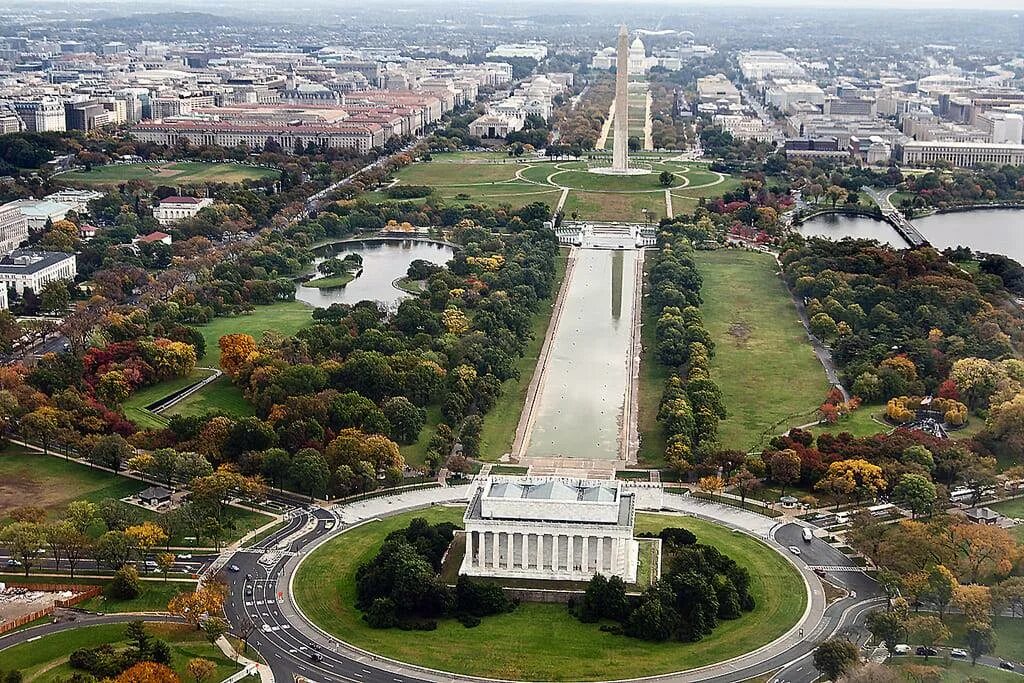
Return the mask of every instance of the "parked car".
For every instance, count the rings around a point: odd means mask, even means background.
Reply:
[[[814,569],[815,574],[819,576],[820,577],[826,577],[828,572],[824,569],[819,567]]]
[[[962,659],[966,659],[968,657],[968,653],[964,650],[959,648],[955,648],[950,651],[950,656],[954,658]]]
[[[234,573],[240,572],[240,568],[236,565],[233,564],[228,567],[229,571],[230,571]]]
[[[915,651],[917,656],[934,656],[938,655],[938,651],[934,648],[925,646],[918,646]]]
[[[910,646],[906,644],[897,644],[894,648],[895,654],[900,655],[905,655],[910,654],[912,650]]]
[[[798,547],[794,546],[789,546],[788,549],[792,554],[797,555],[801,555],[801,551]]]
[[[6,563],[8,567],[19,567],[23,564],[22,563],[16,559],[12,558],[9,558]]]
[[[176,556],[178,560],[191,560],[193,556],[189,553],[181,553]]]

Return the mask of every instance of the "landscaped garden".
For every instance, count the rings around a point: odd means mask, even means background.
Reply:
[[[676,516],[639,514],[636,533],[654,532],[667,527],[684,527],[696,534],[699,542],[713,546],[749,570],[756,608],[737,619],[721,622],[712,634],[695,643],[644,641],[600,630],[600,624],[582,624],[561,604],[523,603],[511,611],[485,617],[471,630],[452,618],[439,621],[435,631],[409,631],[370,628],[356,607],[355,570],[377,554],[387,533],[407,527],[412,518],[421,517],[433,524],[446,521],[459,524],[463,514],[462,507],[436,507],[390,517],[360,526],[329,541],[305,560],[294,578],[295,601],[315,624],[345,641],[383,655],[425,666],[472,675],[523,680],[600,680],[657,674],[687,669],[730,658],[770,642],[787,631],[802,614],[806,603],[805,587],[798,573],[785,558],[755,539],[704,521]]]
[[[215,183],[232,183],[278,176],[280,172],[275,169],[228,162],[223,163],[203,162],[145,162],[129,164],[112,164],[94,167],[90,170],[74,171],[62,174],[57,177],[61,182],[78,185],[116,185],[131,180],[139,180],[158,185],[176,186]]]

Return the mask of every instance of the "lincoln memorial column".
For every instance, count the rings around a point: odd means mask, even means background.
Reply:
[[[468,567],[474,567],[473,546],[473,531],[467,531],[465,537],[465,552],[468,559]]]
[[[513,531],[506,534],[507,554],[506,569],[514,569],[514,539],[515,535]]]
[[[589,573],[590,560],[589,551],[590,541],[591,537],[587,535],[582,537],[583,544],[581,560],[581,567],[584,574]]]

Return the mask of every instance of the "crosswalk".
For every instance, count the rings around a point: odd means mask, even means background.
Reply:
[[[809,565],[809,568],[813,570],[820,570],[832,572],[859,572],[863,571],[863,567],[851,566],[817,565]]]

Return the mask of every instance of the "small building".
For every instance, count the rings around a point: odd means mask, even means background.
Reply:
[[[152,507],[156,507],[163,504],[170,502],[172,494],[170,490],[161,486],[151,486],[137,493],[138,500],[145,505]]]
[[[181,220],[194,217],[199,211],[214,204],[211,198],[200,198],[184,196],[174,196],[162,199],[153,211],[154,218],[162,225],[169,225]]]
[[[161,231],[155,231],[146,235],[139,237],[134,240],[135,243],[143,244],[162,243],[168,245],[172,245],[172,236]]]
[[[966,510],[965,514],[970,521],[977,524],[993,525],[997,525],[1002,516],[1001,514],[987,507],[977,507]]]
[[[96,235],[98,228],[90,224],[84,223],[79,227],[79,237],[84,240],[92,239]]]
[[[55,280],[72,280],[77,274],[76,255],[59,252],[53,252],[19,249],[0,260],[0,286],[13,289],[22,296],[27,288],[38,293],[46,283]]]
[[[635,495],[623,491],[622,482],[543,477],[533,478],[491,477],[476,491],[464,515],[465,553],[460,572],[473,576],[586,581],[596,574],[621,577],[628,584],[637,580],[638,544],[633,537],[635,514]]]
[[[521,129],[524,124],[524,120],[516,117],[493,114],[484,114],[470,124],[470,134],[483,139],[505,138],[510,133]]]

